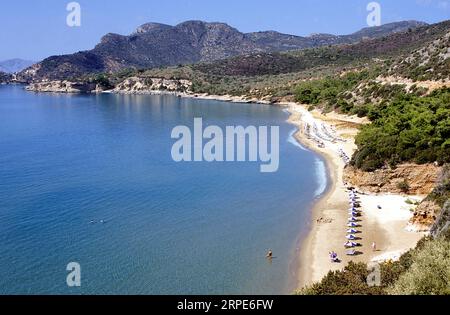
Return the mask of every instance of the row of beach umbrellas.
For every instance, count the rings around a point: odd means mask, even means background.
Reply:
[[[345,248],[352,249],[346,252],[347,255],[355,255],[356,251],[353,249],[359,245],[356,241],[358,236],[354,235],[360,232],[356,229],[359,226],[358,221],[359,223],[358,217],[361,215],[359,210],[357,209],[359,206],[357,193],[353,188],[349,192],[349,202],[350,208],[348,209],[349,219],[348,217],[346,241],[344,245]]]
[[[350,160],[350,157],[340,148],[338,149],[339,153],[340,157],[341,157],[346,165],[349,164]]]

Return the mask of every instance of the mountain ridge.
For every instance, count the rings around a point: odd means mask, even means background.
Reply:
[[[110,72],[116,72],[129,68],[144,69],[212,61],[224,59],[231,57],[262,52],[276,52],[339,44],[352,43],[369,38],[375,38],[402,31],[427,25],[426,23],[415,21],[405,21],[386,24],[378,27],[366,28],[349,35],[333,35],[323,34],[305,37],[280,33],[275,31],[266,31],[247,33],[243,33],[228,24],[219,22],[208,22],[192,20],[183,22],[174,26],[152,22],[141,25],[131,35],[122,35],[109,33],[102,37],[100,42],[91,50],[78,52],[73,54],[49,57],[21,72],[19,76],[23,81],[32,81],[74,78],[93,73]]]

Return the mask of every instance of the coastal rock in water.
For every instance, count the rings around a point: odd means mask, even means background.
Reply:
[[[4,84],[9,83],[12,79],[13,78],[11,74],[6,73],[2,72],[0,72],[0,84]]]
[[[373,172],[365,172],[353,167],[346,167],[344,174],[344,181],[348,182],[362,190],[374,193],[402,193],[406,192],[401,188],[401,183],[407,183],[408,187],[407,193],[410,194],[427,195],[432,191],[436,184],[441,168],[433,164],[429,164],[419,165],[411,163],[398,165],[395,169],[380,169]]]
[[[77,82],[73,82],[65,80],[66,81],[48,81],[33,83],[27,86],[26,90],[30,91],[41,92],[68,93],[88,93],[93,91],[97,89],[96,84],[91,83]]]
[[[160,92],[183,93],[190,93],[192,82],[188,80],[182,79],[167,79],[161,78],[139,77],[130,77],[117,85],[112,92],[119,93],[155,93]]]

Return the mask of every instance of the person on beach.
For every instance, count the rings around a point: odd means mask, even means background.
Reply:
[[[373,241],[372,246],[373,251],[376,251],[376,243],[374,242]]]
[[[272,259],[273,257],[273,253],[269,248],[269,250],[266,256],[267,259]]]

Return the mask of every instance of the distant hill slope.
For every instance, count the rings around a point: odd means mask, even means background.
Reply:
[[[400,33],[396,33],[380,38],[363,40],[353,44],[345,44],[282,52],[256,53],[209,62],[204,62],[182,66],[150,69],[145,71],[134,70],[112,74],[105,77],[96,75],[86,76],[87,80],[104,85],[104,90],[118,85],[127,90],[121,83],[128,78],[137,78],[143,85],[137,88],[145,90],[146,82],[154,78],[163,78],[169,80],[187,80],[192,82],[191,92],[196,93],[206,93],[214,95],[229,95],[268,100],[272,102],[283,99],[293,100],[296,93],[296,87],[302,82],[340,75],[351,72],[363,74],[356,81],[365,81],[364,85],[359,87],[360,91],[353,91],[358,85],[344,88],[349,93],[347,101],[359,105],[369,96],[377,101],[386,98],[385,94],[394,93],[404,84],[413,88],[426,88],[432,90],[446,85],[449,78],[450,44],[449,40],[450,20],[413,29]],[[390,76],[384,80],[399,85],[391,91],[378,87],[383,84],[383,77]],[[412,82],[418,80],[445,80],[438,82]],[[377,81],[370,85],[366,81],[372,80]],[[405,83],[405,79],[411,79],[411,83]],[[335,83],[341,82],[338,77]]]
[[[345,44],[286,52],[270,53],[259,53],[229,58],[212,62],[194,64],[193,68],[209,75],[251,76],[264,75],[274,75],[301,71],[319,66],[343,65],[351,62],[373,58],[386,58],[412,54],[417,55],[414,49],[423,49],[423,45],[429,45],[431,41],[441,50],[437,52],[433,51],[433,55],[441,58],[441,67],[444,68],[444,61],[448,57],[450,24],[450,20],[417,28],[401,33],[396,33],[380,38],[360,41],[354,44]],[[429,56],[423,52],[422,55]],[[411,56],[405,62],[412,58]]]
[[[340,36],[321,34],[305,37],[283,34],[274,31],[251,33],[242,33],[225,23],[209,23],[201,21],[188,21],[174,26],[155,23],[145,24],[139,27],[136,32],[128,36],[113,34],[105,35],[94,49],[69,55],[57,56],[50,57],[22,72],[19,77],[26,80],[61,79],[77,77],[90,73],[107,72],[115,72],[127,68],[153,68],[218,60],[240,55],[269,52],[276,52],[338,44],[353,43],[368,38],[376,38],[426,25],[425,23],[414,21],[407,21],[392,23],[377,27],[367,28],[353,34]]]
[[[13,59],[2,61],[0,61],[0,70],[1,72],[10,73],[14,73],[19,72],[29,67],[35,63],[34,61],[25,60],[16,58],[17,59]]]

